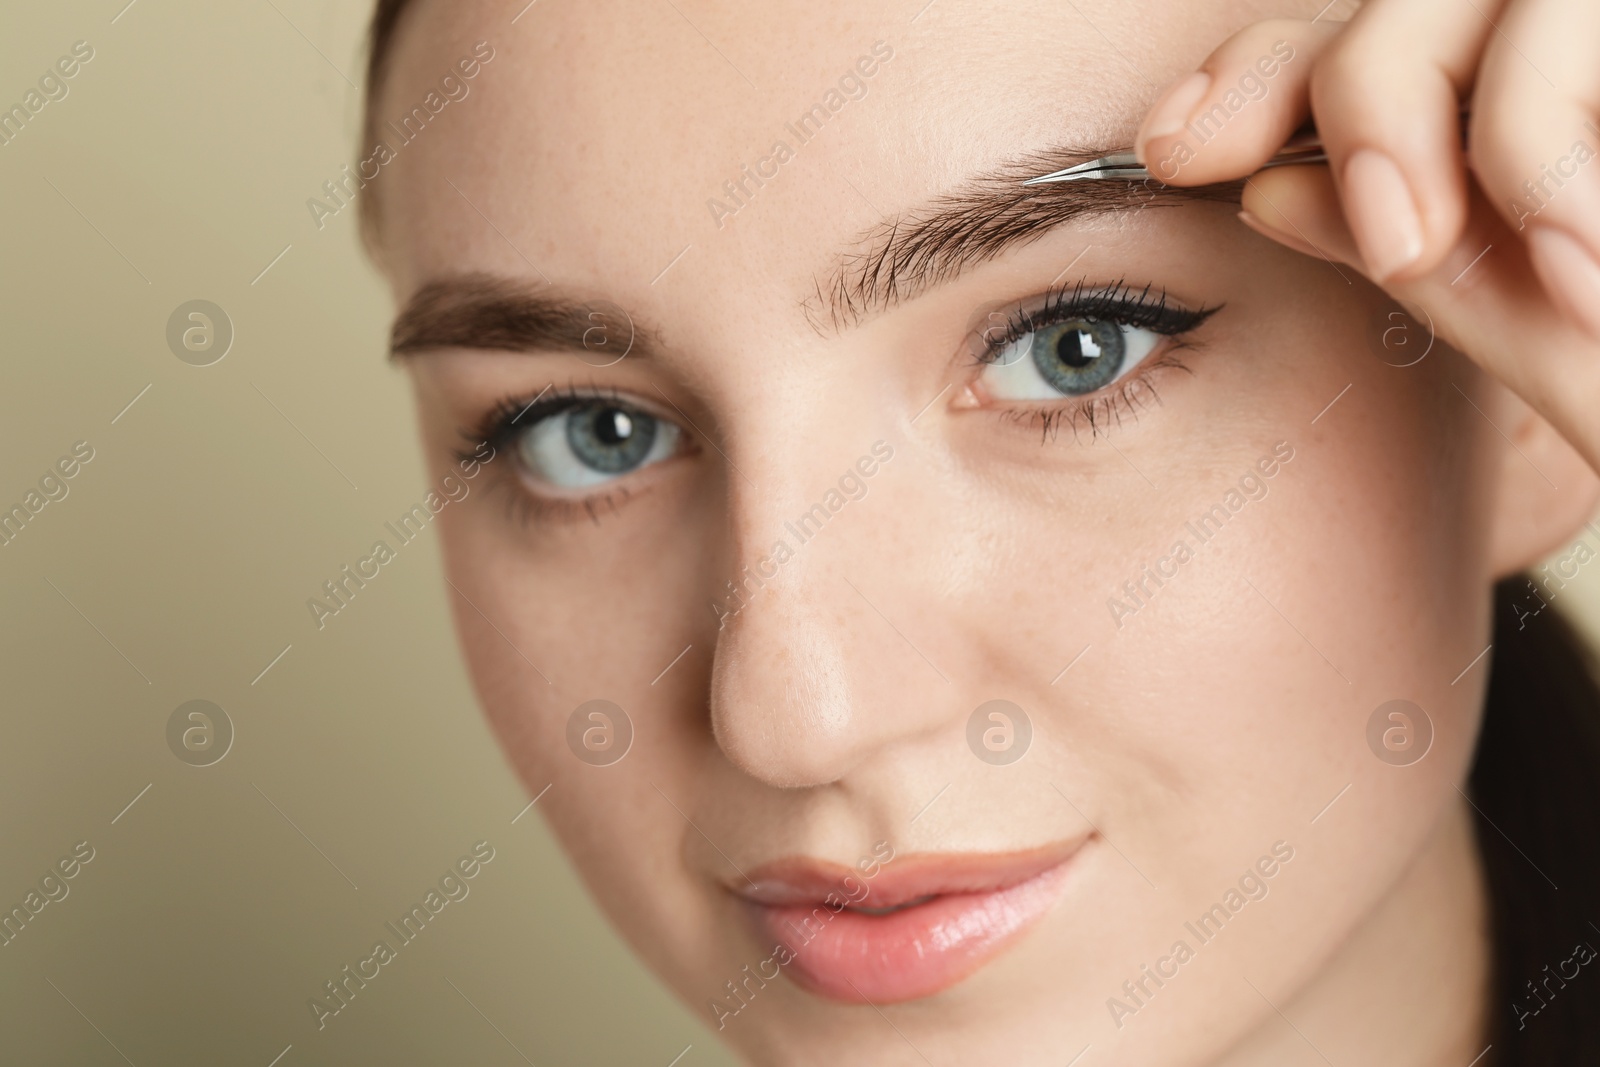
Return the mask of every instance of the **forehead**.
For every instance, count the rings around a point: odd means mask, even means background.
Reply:
[[[387,83],[376,107],[375,126],[395,154],[376,180],[390,269],[401,296],[442,273],[470,268],[552,280],[564,286],[650,297],[685,274],[715,285],[762,278],[801,288],[863,229],[925,201],[970,175],[1052,144],[1125,145],[1161,87],[1200,61],[1211,46],[1263,12],[1238,0],[1099,0],[975,3],[965,0],[913,0],[865,12],[858,3],[785,0],[718,6],[693,0],[471,3],[418,0],[393,43]],[[448,97],[439,83],[481,41],[494,50],[491,58]],[[433,92],[445,103],[407,143],[401,120]]]

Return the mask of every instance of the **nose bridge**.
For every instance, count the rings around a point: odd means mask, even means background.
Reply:
[[[894,448],[884,437],[849,448],[814,436],[785,435],[782,444],[766,442],[754,458],[735,449],[729,459],[740,466],[730,481],[729,522],[733,549],[729,575],[724,581],[718,615],[723,624],[745,612],[765,592],[777,593],[821,581],[830,573],[847,573],[853,563],[868,562],[889,535],[889,517],[879,513],[885,492],[872,492],[883,485],[885,468],[894,456]]]
[[[899,733],[921,729],[909,704],[916,701],[898,677],[905,665],[882,656],[884,623],[862,598],[852,577],[886,572],[884,564],[897,550],[899,518],[888,508],[896,447],[880,429],[888,419],[842,417],[839,411],[818,411],[816,395],[787,404],[781,420],[762,419],[766,426],[783,425],[791,432],[738,447],[739,434],[730,434],[729,568],[715,603],[718,625],[711,694],[711,718],[719,746],[745,772],[777,786],[816,785],[836,780]],[[876,596],[899,606],[912,587],[880,582]]]

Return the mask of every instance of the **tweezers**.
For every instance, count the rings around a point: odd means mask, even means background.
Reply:
[[[1140,163],[1133,151],[1129,150],[1105,156],[1026,180],[1022,184],[1026,186],[1052,183],[1104,179],[1144,180],[1149,179],[1162,180]],[[1314,129],[1307,129],[1292,137],[1279,152],[1263,164],[1262,168],[1285,165],[1326,162],[1328,158],[1318,135]]]

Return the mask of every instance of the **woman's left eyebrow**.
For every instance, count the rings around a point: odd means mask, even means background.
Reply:
[[[802,301],[802,310],[816,328],[830,323],[835,331],[859,325],[871,316],[947,281],[973,266],[995,258],[1016,245],[1038,239],[1052,229],[1081,217],[1199,201],[1239,202],[1242,182],[1183,188],[1153,180],[1103,179],[1036,185],[1021,184],[1028,179],[1112,153],[1104,148],[1059,147],[1033,153],[975,176],[925,204],[906,210],[870,228],[839,259],[829,274],[814,281],[814,294]]]

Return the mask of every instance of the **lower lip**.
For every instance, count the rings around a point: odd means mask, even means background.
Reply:
[[[998,890],[940,895],[916,905],[881,915],[864,914],[847,909],[835,913],[824,903],[796,905],[750,905],[765,934],[794,953],[783,969],[802,986],[819,995],[844,1002],[894,1003],[929,996],[954,986],[1004,950],[1043,917],[1064,891],[1070,862],[1063,862],[1029,879]]]

